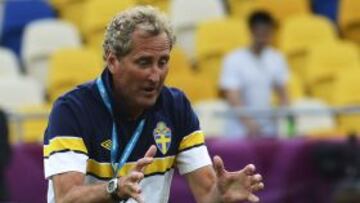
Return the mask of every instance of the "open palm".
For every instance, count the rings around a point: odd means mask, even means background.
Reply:
[[[214,156],[214,166],[216,173],[218,182],[217,183],[218,190],[220,194],[220,198],[222,202],[230,203],[232,202],[245,201],[247,200],[254,203],[259,202],[259,199],[254,193],[264,188],[264,184],[262,182],[262,178],[260,174],[255,174],[256,169],[254,165],[250,164],[245,167],[239,171],[230,172],[225,169],[223,162],[219,156]]]

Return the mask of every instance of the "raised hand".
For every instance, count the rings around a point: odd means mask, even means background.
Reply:
[[[256,169],[254,165],[250,164],[241,170],[240,171],[230,172],[225,169],[222,159],[218,156],[214,156],[214,168],[216,173],[217,179],[217,186],[219,193],[220,201],[228,203],[234,202],[245,201],[249,201],[253,203],[259,202],[259,199],[254,193],[264,188],[264,184],[262,182],[262,176],[259,174],[255,174]]]
[[[153,162],[153,157],[155,156],[157,149],[155,145],[153,145],[148,149],[143,158],[139,159],[136,163],[135,167],[133,169],[127,176],[121,177],[120,177],[118,182],[119,186],[118,196],[122,198],[123,199],[132,198],[138,202],[140,203],[144,203],[144,201],[141,196],[141,188],[139,184],[140,182],[144,177],[143,171],[145,167]]]

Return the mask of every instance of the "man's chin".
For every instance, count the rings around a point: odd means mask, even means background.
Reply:
[[[156,102],[158,97],[156,96],[156,97],[147,98],[149,97],[144,98],[141,98],[138,102],[139,106],[140,106],[145,109],[151,108],[151,107],[155,105]]]

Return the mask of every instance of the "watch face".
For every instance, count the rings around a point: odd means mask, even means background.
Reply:
[[[111,179],[108,183],[107,187],[107,191],[110,193],[114,193],[116,191],[117,187],[117,182],[114,178],[112,181]]]

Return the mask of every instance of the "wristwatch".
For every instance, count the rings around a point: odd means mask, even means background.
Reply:
[[[118,178],[114,178],[110,180],[107,184],[106,190],[110,195],[113,201],[117,201],[118,202],[122,200],[117,194],[118,190]]]

